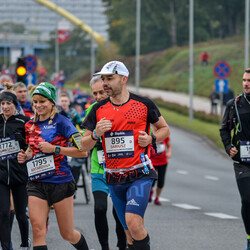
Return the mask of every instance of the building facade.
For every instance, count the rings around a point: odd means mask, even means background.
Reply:
[[[66,21],[66,19],[50,9],[43,5],[39,4],[35,1],[31,0],[0,0],[0,25],[1,25],[7,22],[18,24],[24,24],[27,34],[11,34],[7,28],[0,33],[0,57],[4,54],[9,54],[10,49],[14,47],[15,48],[22,46],[22,50],[25,50],[24,54],[30,53],[30,47],[32,51],[37,50],[43,50],[46,46],[45,42],[50,39],[50,32],[56,31],[58,22]],[[69,12],[81,20],[108,41],[108,35],[107,28],[108,30],[107,18],[105,14],[105,7],[102,0],[48,0],[51,2]],[[74,24],[69,23],[70,29],[74,29]]]

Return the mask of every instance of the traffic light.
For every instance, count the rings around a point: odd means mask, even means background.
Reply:
[[[25,83],[26,81],[26,61],[25,57],[21,57],[23,58],[19,58],[17,59],[16,70],[16,79],[17,77],[16,81],[18,82],[22,82]]]

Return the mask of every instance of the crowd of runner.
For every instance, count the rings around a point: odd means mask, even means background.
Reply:
[[[170,131],[158,108],[150,99],[133,94],[128,91],[126,85],[129,73],[125,65],[118,61],[113,61],[104,65],[101,71],[97,73],[90,81],[91,95],[81,89],[77,82],[72,92],[64,88],[65,77],[62,71],[49,82],[42,82],[37,85],[26,86],[25,83],[19,82],[12,84],[6,82],[0,94],[1,115],[0,134],[0,245],[3,250],[12,250],[11,231],[14,215],[16,215],[21,237],[20,250],[29,250],[32,245],[34,250],[43,250],[50,249],[46,242],[46,236],[49,232],[48,228],[50,208],[54,209],[62,238],[70,243],[77,249],[85,250],[89,249],[87,242],[83,234],[74,228],[73,207],[77,182],[79,178],[79,169],[85,161],[87,157],[91,157],[91,175],[92,191],[94,199],[94,216],[93,220],[102,250],[109,250],[107,210],[107,198],[110,193],[114,207],[113,213],[116,224],[117,244],[118,250],[133,249],[150,249],[150,239],[148,233],[144,227],[144,214],[149,201],[152,184],[157,180],[157,174],[150,160],[151,145],[155,150],[153,154],[157,155],[157,147],[162,146],[160,154],[171,156],[171,147],[168,139],[167,143],[162,143],[169,135]],[[162,189],[166,170],[165,162],[159,163],[164,166],[164,174],[158,187]],[[135,189],[141,190],[145,193],[143,197],[131,191]],[[33,239],[29,239],[29,224],[30,220]],[[159,198],[160,194],[157,190],[156,205],[161,205]],[[150,129],[153,124],[154,130]]]

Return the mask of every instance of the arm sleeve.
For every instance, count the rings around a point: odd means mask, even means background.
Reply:
[[[232,138],[231,138],[230,119],[230,115],[229,115],[231,107],[231,102],[227,104],[223,118],[222,124],[220,130],[220,135],[225,149],[228,155],[229,155],[229,150],[230,152]]]
[[[156,123],[159,119],[159,118],[161,115],[161,114],[158,108],[154,102],[152,100],[148,99],[147,101],[148,113],[148,122],[152,124]]]
[[[83,129],[87,129],[91,131],[93,131],[95,129],[96,125],[96,112],[95,105],[89,112],[82,123],[81,126]]]
[[[78,131],[71,121],[67,118],[62,115],[61,116],[60,125],[56,127],[60,128],[59,129],[61,133],[64,137],[68,139],[70,138],[72,134],[77,133],[78,133]]]

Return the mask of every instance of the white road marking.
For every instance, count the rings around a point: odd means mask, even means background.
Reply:
[[[166,198],[161,197],[158,199],[162,202],[170,202],[170,200]],[[152,200],[154,201],[155,200],[155,196],[152,196]]]
[[[176,171],[178,174],[187,175],[188,173],[188,172],[184,170],[178,170]]]
[[[222,219],[238,219],[238,217],[233,216],[222,213],[203,213],[206,215]]]
[[[185,209],[194,210],[198,210],[202,209],[199,207],[187,204],[179,203],[173,203],[175,204],[171,204],[174,206]]]
[[[170,200],[169,199],[160,197],[159,200],[163,202],[169,202]]]
[[[218,181],[220,179],[218,177],[214,176],[205,175],[207,176],[203,177],[208,180]]]

